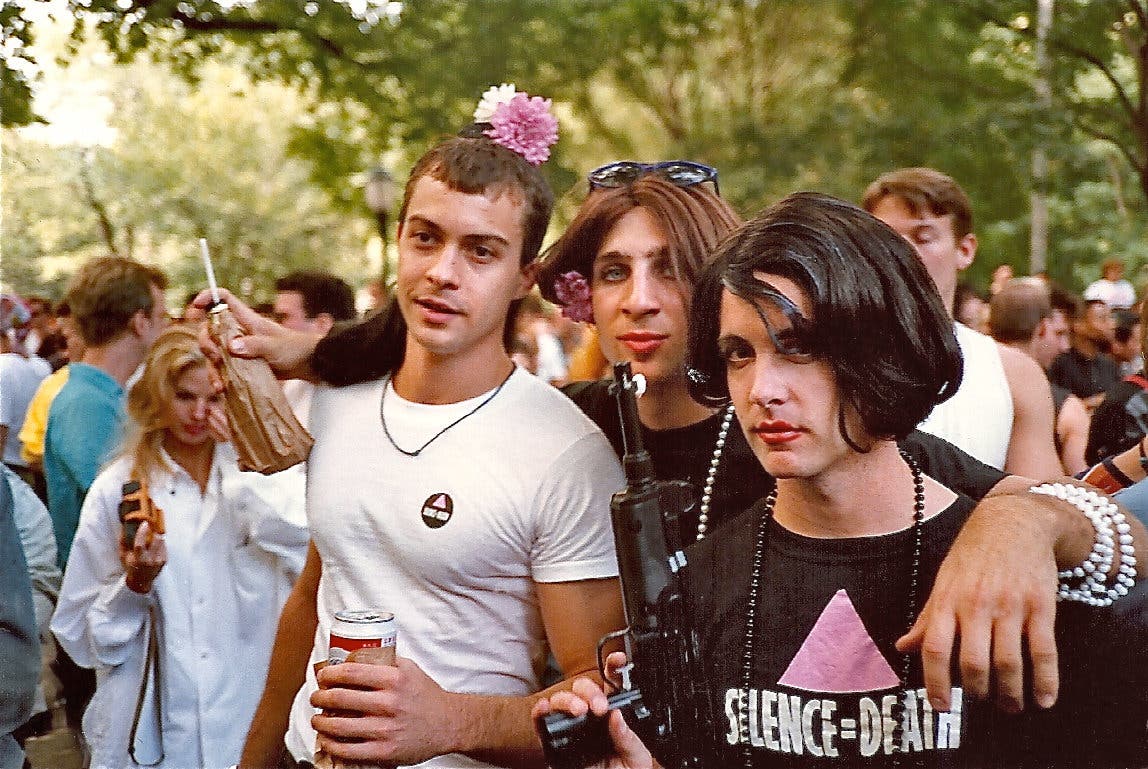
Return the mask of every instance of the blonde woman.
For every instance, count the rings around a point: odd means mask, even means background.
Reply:
[[[175,326],[162,334],[148,353],[142,377],[128,395],[129,435],[122,453],[98,476],[86,498],[52,627],[61,644],[79,665],[96,669],[98,689],[82,720],[94,767],[223,767],[236,763],[265,678],[280,609],[302,567],[308,540],[303,507],[303,475],[292,471],[269,477],[239,471],[223,413],[217,373],[199,350],[194,330]],[[121,523],[120,509],[128,481],[138,481],[159,513],[141,524],[133,537]]]

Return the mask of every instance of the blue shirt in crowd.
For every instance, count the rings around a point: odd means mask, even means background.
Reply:
[[[61,570],[65,568],[78,523],[82,503],[100,468],[111,458],[109,454],[117,448],[124,419],[124,390],[110,375],[98,368],[82,363],[73,363],[70,367],[69,379],[52,403],[47,422],[43,464],[48,489],[49,509],[55,530],[58,548],[57,556]]]

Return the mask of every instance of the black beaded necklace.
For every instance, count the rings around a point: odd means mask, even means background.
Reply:
[[[768,538],[768,531],[777,497],[776,486],[767,497],[758,530],[753,557],[742,663],[742,690],[748,694],[752,681],[752,669],[756,643],[755,630],[759,595]],[[914,459],[903,450],[899,452],[910,469],[914,484],[913,537],[913,554],[910,570],[906,633],[916,621],[925,506],[925,496],[922,472]],[[906,704],[909,675],[912,659],[911,654],[905,652],[902,656],[902,664],[899,678],[900,696],[893,714],[895,722],[893,741],[894,746],[900,746]],[[752,769],[753,757],[749,734],[749,707],[744,706],[739,710],[738,727],[743,747],[744,767]],[[893,766],[900,765],[900,749],[896,747]]]
[[[444,427],[418,448],[414,450],[407,450],[401,447],[396,443],[387,426],[384,409],[386,390],[393,380],[389,375],[384,382],[380,402],[380,419],[385,436],[395,450],[409,457],[418,457],[424,450],[445,433],[480,410],[498,395],[518,367],[512,366],[510,373],[487,397],[470,411],[464,414]]]

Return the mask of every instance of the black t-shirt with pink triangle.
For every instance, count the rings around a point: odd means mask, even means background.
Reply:
[[[927,701],[918,656],[909,657],[908,687],[899,684],[906,658],[893,645],[906,630],[914,535],[911,529],[880,537],[828,540],[803,538],[770,521],[758,605],[751,687],[743,691],[743,654],[752,560],[761,513],[760,504],[732,521],[714,536],[690,548],[686,577],[712,702],[712,766],[743,766],[747,741],[754,767],[876,767],[895,766],[962,767],[1111,767],[1148,765],[1148,632],[1142,623],[1145,612],[1114,612],[1075,604],[1058,603],[1057,634],[1061,665],[1061,698],[1053,709],[1041,712],[1029,701],[1023,714],[1009,715],[964,693],[954,665],[951,711],[935,713]],[[937,569],[973,505],[965,497],[924,523],[918,604],[928,596]],[[905,727],[898,736],[893,732],[899,702],[905,706]]]

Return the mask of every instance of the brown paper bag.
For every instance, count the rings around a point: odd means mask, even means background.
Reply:
[[[221,374],[224,384],[225,411],[241,470],[270,474],[282,471],[306,460],[314,440],[298,421],[269,365],[261,359],[245,359],[232,356],[227,352],[229,341],[243,333],[231,313],[224,304],[210,310],[211,333],[216,339],[223,353]]]

